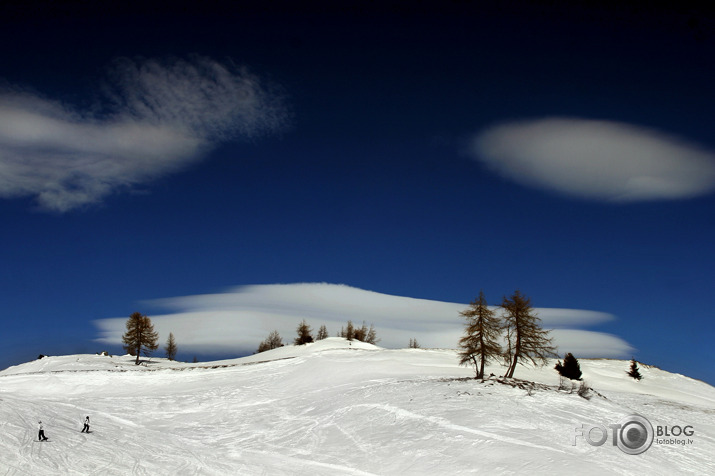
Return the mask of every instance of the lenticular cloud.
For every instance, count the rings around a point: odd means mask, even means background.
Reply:
[[[502,176],[523,184],[555,191],[564,194],[592,200],[622,202],[689,198],[715,191],[715,152],[685,142],[652,130],[616,122],[576,119],[552,118],[540,120],[500,124],[482,131],[473,140],[471,152],[475,158]]]
[[[136,185],[181,168],[198,159],[222,141],[251,137],[281,127],[286,116],[279,96],[270,93],[255,76],[231,64],[223,64],[205,57],[195,57],[190,60],[118,60],[111,71],[112,82],[104,87],[105,101],[86,112],[41,95],[14,90],[0,91],[0,198],[35,197],[41,208],[62,212],[84,205],[97,202],[116,190]]]
[[[165,311],[162,315],[149,313],[156,330],[164,337],[172,332],[184,351],[211,353],[252,353],[272,330],[277,330],[286,343],[292,343],[296,327],[304,319],[316,332],[321,325],[327,326],[329,335],[334,335],[350,320],[357,326],[374,324],[382,347],[395,348],[407,347],[410,338],[416,338],[423,347],[455,348],[464,330],[464,322],[458,313],[467,308],[467,304],[454,303],[383,294],[347,286],[323,283],[298,283],[292,284],[243,286],[218,294],[186,296],[156,300],[147,304]],[[581,357],[621,357],[629,355],[633,348],[619,337],[579,328],[612,320],[615,316],[605,313],[585,310],[538,308],[537,312],[545,328],[553,329],[554,342],[562,350],[576,353]],[[98,342],[115,345],[121,343],[127,317],[100,319],[94,322],[99,331]]]

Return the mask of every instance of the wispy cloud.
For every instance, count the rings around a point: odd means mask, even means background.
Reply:
[[[715,190],[715,152],[653,130],[617,122],[564,118],[549,118],[540,120],[507,123],[494,126],[482,131],[474,138],[470,152],[478,160],[500,175],[520,183],[583,198],[603,201],[624,202],[687,198],[709,193]]]
[[[203,57],[194,57],[190,60],[117,60],[111,69],[111,81],[102,87],[104,102],[82,111],[66,104],[15,88],[0,90],[0,198],[35,197],[41,208],[60,212],[97,202],[118,189],[134,186],[181,168],[199,159],[221,142],[238,138],[249,138],[280,127],[285,121],[286,114],[279,96],[271,93],[255,76],[231,64],[225,64]]]
[[[316,330],[324,324],[333,337],[350,319],[359,326],[364,322],[375,325],[381,346],[389,348],[402,348],[407,346],[410,338],[416,338],[423,347],[455,348],[463,330],[464,322],[458,313],[466,308],[467,304],[453,303],[389,295],[335,284],[302,283],[298,284],[248,286],[236,288],[224,293],[180,297],[150,301],[146,305],[169,313],[150,315],[157,331],[164,337],[172,332],[184,351],[208,353],[249,353],[255,351],[259,343],[274,329],[278,330],[286,343],[292,343],[297,325],[304,319]],[[581,357],[618,357],[628,355],[632,348],[628,343],[617,337],[598,332],[576,329],[614,319],[612,315],[595,311],[540,308],[536,309],[545,328],[553,328],[554,341],[566,352],[571,352]],[[121,337],[125,330],[126,317],[95,320],[100,335],[96,341],[115,345],[121,343]]]

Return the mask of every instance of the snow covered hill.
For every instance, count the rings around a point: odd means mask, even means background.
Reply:
[[[585,379],[595,391],[589,400],[559,388],[559,379],[552,365],[540,369],[518,368],[511,386],[493,378],[481,383],[472,379],[474,369],[458,366],[455,350],[389,349],[333,338],[304,346],[289,346],[240,359],[191,364],[155,359],[136,367],[131,356],[75,355],[45,358],[0,371],[0,475],[110,474],[181,475],[255,475],[308,474],[312,475],[497,474],[715,474],[715,389],[705,383],[642,365],[643,380],[637,383],[625,374],[629,362],[616,360],[580,360]],[[651,448],[641,454],[631,456],[612,444],[611,425],[634,413],[647,418],[656,431],[680,434],[676,437],[656,436]],[[596,424],[606,426],[609,438],[600,446],[591,446],[574,428],[585,431]],[[37,442],[37,422],[42,419],[49,442]],[[83,418],[90,415],[92,434],[80,433]],[[502,374],[503,367],[491,366],[486,373]],[[599,441],[600,429],[590,432],[592,441]]]

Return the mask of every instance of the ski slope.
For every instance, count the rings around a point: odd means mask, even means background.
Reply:
[[[616,360],[580,360],[585,379],[598,393],[588,400],[558,388],[559,379],[552,365],[539,369],[519,367],[514,377],[539,384],[534,386],[518,381],[512,387],[496,380],[474,381],[472,368],[458,366],[455,350],[388,349],[333,337],[307,346],[289,346],[240,359],[192,364],[155,359],[136,367],[131,356],[74,355],[45,358],[0,371],[0,475],[294,475],[514,474],[715,474],[715,389],[705,383],[642,365],[643,381],[637,382],[625,375],[629,362]],[[653,426],[693,426],[690,444],[657,444],[640,455],[627,455],[608,441],[602,446],[591,446],[582,438],[574,438],[576,425],[597,423],[607,426],[635,412],[649,419]],[[37,442],[37,421],[42,419],[49,442]],[[83,418],[90,415],[92,434],[80,433]],[[486,371],[500,375],[503,367],[493,366]]]

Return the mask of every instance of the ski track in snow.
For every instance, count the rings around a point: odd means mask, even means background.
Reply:
[[[518,368],[516,376],[544,384],[531,392],[492,380],[481,382],[469,379],[474,369],[457,366],[454,350],[394,350],[341,348],[340,340],[298,348],[290,346],[256,356],[213,365],[154,362],[150,371],[125,365],[120,357],[68,356],[45,359],[0,372],[0,475],[296,475],[506,474],[526,472],[533,474],[715,474],[711,454],[715,454],[715,389],[703,383],[655,369],[644,369],[645,379],[637,383],[625,377],[626,361],[581,361],[586,380],[603,395],[587,400],[557,389],[558,378],[553,369]],[[632,413],[644,414],[654,425],[692,425],[695,430],[692,446],[653,445],[644,455],[630,456],[609,444],[594,448],[581,439],[573,446],[575,424],[590,423],[611,424]],[[49,442],[37,442],[37,423],[42,419]],[[92,417],[91,434],[80,433],[85,415]],[[500,366],[488,369],[498,375]]]
[[[367,407],[382,410],[389,413],[393,413],[396,417],[427,421],[445,429],[468,433],[480,436],[485,440],[497,440],[507,443],[526,446],[532,448],[560,453],[565,453],[564,451],[551,447],[535,444],[525,441],[507,437],[492,433],[482,431],[452,423],[441,418],[421,415],[396,407],[389,405],[367,404],[357,405],[354,407]]]

